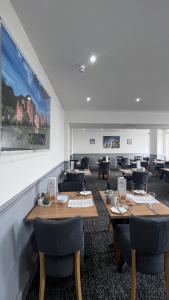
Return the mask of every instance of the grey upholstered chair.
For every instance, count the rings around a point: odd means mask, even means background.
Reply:
[[[85,183],[83,182],[71,182],[65,181],[63,182],[62,182],[58,184],[58,188],[59,192],[64,192],[79,191],[79,192],[84,190],[85,186]]]
[[[85,156],[87,157],[82,157],[81,160],[81,169],[89,169],[89,157]]]
[[[134,171],[132,177],[134,184],[134,188],[136,189],[143,190],[147,191],[147,186],[149,177],[149,173],[148,171],[142,172],[138,171]]]
[[[84,173],[67,173],[66,180],[66,181],[73,182],[84,182]]]
[[[108,181],[110,178],[110,162],[103,161],[101,162],[100,163],[100,167],[101,171],[99,172],[101,172],[99,176],[102,174],[102,179],[104,179],[106,175]]]
[[[164,271],[165,273],[167,293],[169,297],[169,218],[167,217],[148,218],[140,217],[131,217],[129,225],[125,224],[116,224],[116,243],[121,255],[121,267],[124,260],[131,267],[131,299],[134,300],[136,297],[136,271],[146,274],[155,274],[160,273]]]
[[[40,266],[40,277],[39,296],[39,300],[44,300],[45,288],[45,274],[55,278],[60,278],[69,276],[75,271],[76,291],[78,300],[82,300],[81,284],[80,273],[80,252],[84,247],[83,219],[79,216],[67,220],[57,221],[39,219],[35,219],[34,223],[35,239],[36,237],[37,248],[39,252]]]

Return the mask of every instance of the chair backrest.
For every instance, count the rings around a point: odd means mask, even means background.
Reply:
[[[110,162],[101,161],[100,164],[100,168],[104,171],[109,171],[110,169]]]
[[[146,168],[147,170],[148,166],[148,161],[143,161],[142,163],[141,161],[141,166]]]
[[[67,181],[72,182],[84,182],[84,173],[67,173]]]
[[[149,176],[149,172],[147,171],[144,172],[140,171],[142,172],[138,171],[134,171],[133,174],[133,180],[135,184],[147,184]]]
[[[133,168],[137,168],[137,163],[133,162],[131,162],[131,167]]]
[[[169,161],[165,161],[165,167],[167,167],[168,169],[169,165]]]
[[[125,165],[129,164],[130,163],[130,159],[127,157],[123,157],[122,160],[122,164]]]
[[[34,227],[35,235],[37,246],[37,250],[45,253],[50,256],[61,256],[70,255],[79,250],[83,248],[83,242],[84,244],[83,235],[83,218],[79,216],[66,220],[58,221],[40,219],[40,218],[35,219],[34,223]]]
[[[86,156],[86,157],[81,158],[81,168],[84,169],[88,169],[89,167],[89,157]]]
[[[152,218],[136,217],[132,216],[130,219],[130,229],[131,247],[135,249],[139,253],[141,253],[149,255],[154,255],[162,253],[169,249],[169,217]]]
[[[134,159],[137,160],[141,160],[141,156],[134,156]]]
[[[149,157],[143,157],[143,160],[149,162]]]
[[[58,184],[58,188],[59,192],[79,191],[83,191],[84,187],[84,183],[82,182],[70,182],[64,181],[66,182],[62,182]]]

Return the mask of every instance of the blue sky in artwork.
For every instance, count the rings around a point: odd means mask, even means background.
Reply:
[[[12,87],[15,95],[18,96],[22,95],[25,96],[29,95],[32,99],[35,105],[37,113],[42,113],[50,121],[50,100],[49,96],[41,85],[39,81],[34,74],[21,53],[9,35],[4,27],[2,25],[2,77],[6,84]]]

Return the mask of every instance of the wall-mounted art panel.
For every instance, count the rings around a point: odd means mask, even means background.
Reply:
[[[103,136],[103,147],[106,148],[120,148],[120,136]]]
[[[50,141],[50,98],[42,85],[12,38],[2,23],[1,25],[1,144],[1,151],[29,150],[44,149],[49,149]]]

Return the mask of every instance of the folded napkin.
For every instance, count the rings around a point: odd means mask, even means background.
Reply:
[[[127,209],[125,207],[121,206],[114,206],[109,209],[114,213],[121,214],[123,214],[127,212]]]
[[[133,191],[135,194],[144,195],[147,193],[143,190],[135,190]]]

